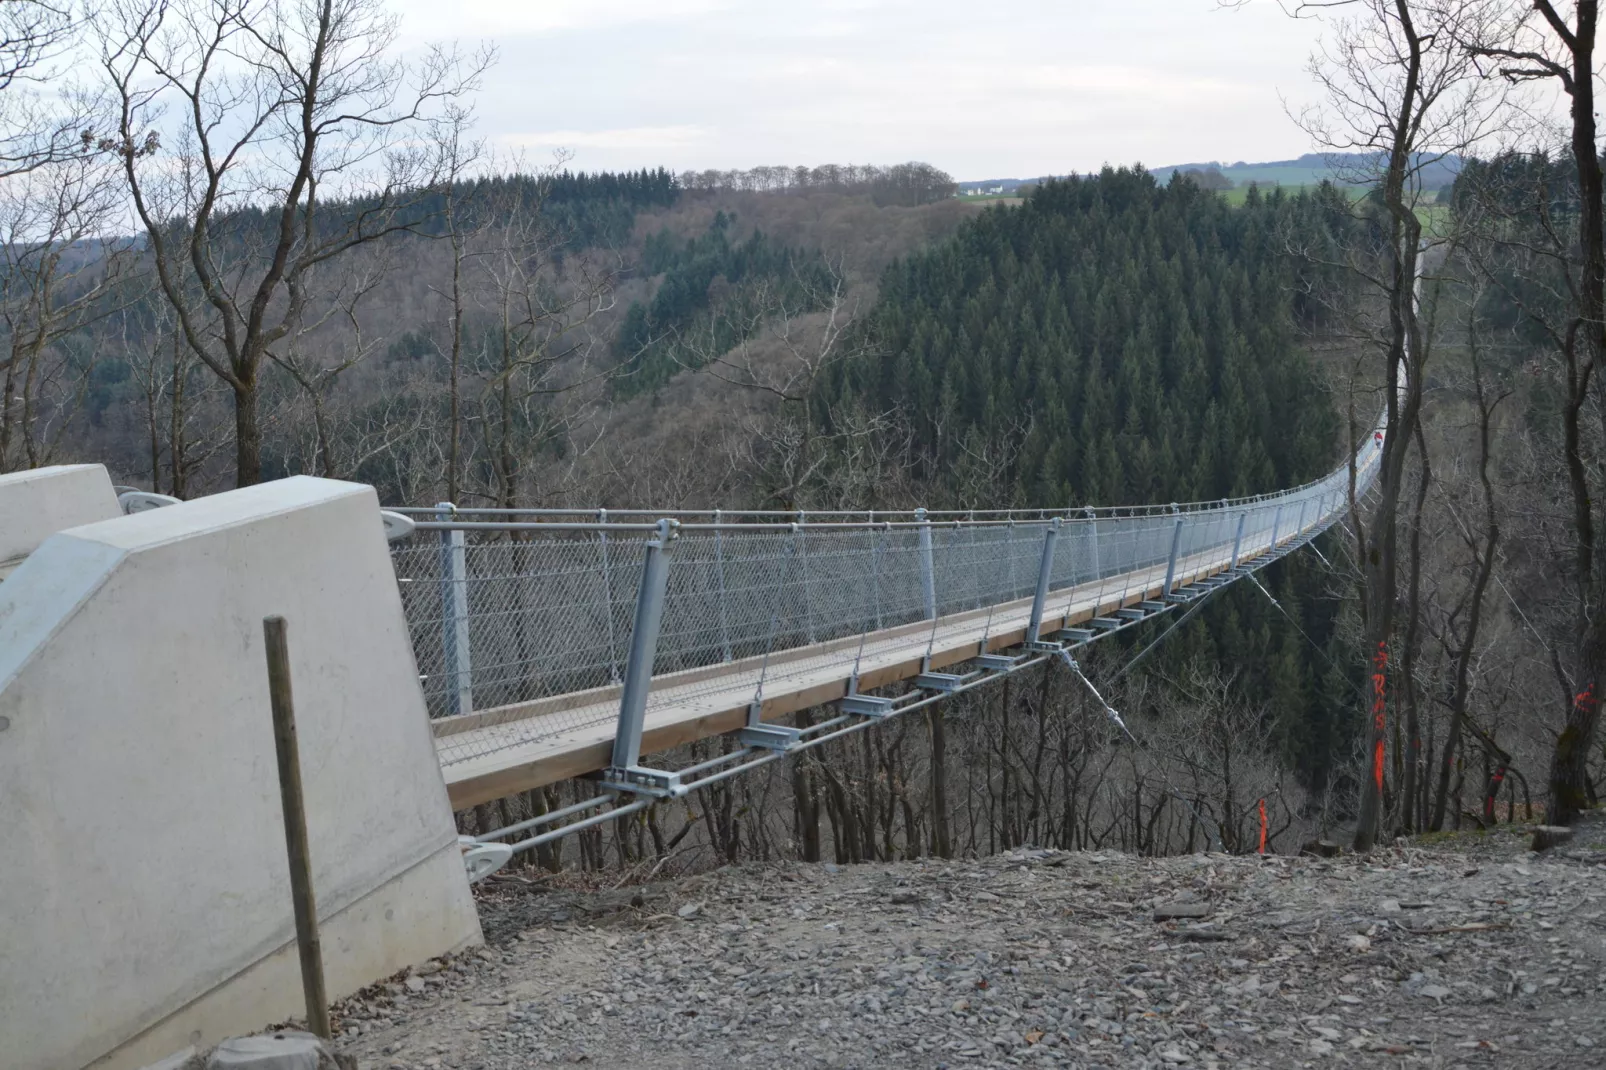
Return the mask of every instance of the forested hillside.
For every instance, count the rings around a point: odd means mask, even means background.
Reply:
[[[1328,223],[1320,198],[1334,194],[1256,197],[1239,211],[1188,181],[1163,186],[1142,172],[1106,170],[1104,174],[1045,184],[1018,210],[989,210],[949,242],[889,269],[869,325],[877,344],[877,358],[843,364],[826,393],[837,401],[857,400],[907,413],[927,474],[972,500],[1046,506],[1194,500],[1263,492],[1320,475],[1339,457],[1336,416],[1327,389],[1300,351],[1295,320],[1311,268],[1286,252],[1289,231],[1317,232]],[[986,485],[963,486],[971,473]]]
[[[1338,463],[1346,447],[1329,382],[1306,352],[1327,336],[1325,317],[1309,294],[1341,285],[1329,270],[1289,249],[1334,247],[1352,228],[1343,193],[1327,186],[1309,194],[1253,196],[1238,209],[1186,178],[1164,184],[1139,169],[1106,170],[1101,174],[1045,183],[1020,208],[989,208],[947,241],[891,265],[882,278],[879,300],[863,319],[863,346],[822,375],[818,402],[823,434],[851,431],[833,426],[833,414],[878,411],[902,414],[896,431],[922,502],[949,507],[1072,506],[1207,500],[1265,492],[1319,477]],[[1310,788],[1321,789],[1347,763],[1359,724],[1351,689],[1360,676],[1334,675],[1333,664],[1355,664],[1340,634],[1340,605],[1329,574],[1296,559],[1271,571],[1280,609],[1251,587],[1229,590],[1159,653],[1160,678],[1181,679],[1193,667],[1223,665],[1231,700],[1251,709],[1267,744]],[[1153,696],[1138,708],[1157,710]]]
[[[786,509],[1157,504],[1269,491],[1316,476],[1340,459],[1381,407],[1390,412],[1374,494],[1317,548],[1217,597],[1143,661],[1114,643],[1088,656],[1144,742],[1134,749],[1078,691],[955,702],[966,787],[942,802],[940,718],[923,744],[900,736],[800,767],[791,806],[825,799],[843,858],[954,847],[937,825],[965,810],[969,850],[1005,842],[1120,843],[1156,851],[1240,839],[1251,790],[1291,830],[1350,824],[1362,850],[1380,834],[1494,819],[1545,776],[1564,820],[1591,801],[1606,658],[1606,493],[1601,492],[1606,304],[1606,199],[1592,108],[1573,109],[1569,136],[1489,157],[1482,143],[1516,114],[1480,64],[1492,54],[1571,55],[1595,32],[1479,21],[1500,6],[1347,4],[1318,65],[1334,99],[1300,118],[1310,139],[1367,172],[1368,192],[1209,190],[1201,179],[1114,169],[1042,183],[1018,206],[980,209],[928,163],[605,173],[514,165],[473,139],[470,101],[490,55],[441,52],[374,71],[374,86],[311,90],[298,58],[267,46],[219,8],[185,2],[165,46],[205,48],[205,26],[255,42],[248,93],[209,67],[192,88],[132,25],[60,23],[61,40],[93,31],[108,50],[79,103],[37,101],[49,122],[15,130],[18,166],[0,184],[0,472],[77,460],[106,462],[117,481],[188,498],[299,472],[371,482],[388,504]],[[390,47],[383,5],[358,5],[340,32],[315,19],[300,25],[356,65]],[[744,815],[714,837],[729,857],[784,816],[734,805],[732,785],[712,809]],[[1420,209],[1455,161],[1469,161],[1444,204]],[[301,105],[330,114],[329,128],[302,129]],[[206,118],[255,108],[222,127]]]

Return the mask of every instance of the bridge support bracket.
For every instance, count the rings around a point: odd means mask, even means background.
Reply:
[[[977,656],[974,660],[980,668],[998,672],[1007,672],[1016,668],[1024,657],[988,653]]]
[[[970,679],[970,675],[964,676],[953,674],[937,672],[925,672],[915,678],[915,686],[925,689],[945,693],[950,693],[961,689]]]
[[[1021,645],[1029,652],[1057,654],[1065,649],[1065,644],[1060,642],[1045,640],[1029,640]]]
[[[632,766],[627,768],[611,767],[603,771],[597,782],[605,790],[662,798],[681,798],[691,790],[681,782],[679,773],[638,766]]]
[[[737,740],[745,746],[773,751],[786,752],[795,748],[801,738],[801,730],[795,727],[767,724],[751,724],[737,732]]]
[[[873,719],[881,719],[889,716],[896,712],[896,703],[890,698],[862,695],[854,693],[846,696],[840,700],[840,707],[843,712]]]

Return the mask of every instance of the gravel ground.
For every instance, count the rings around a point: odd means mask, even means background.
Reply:
[[[652,1066],[664,1070],[716,1067],[1234,1067],[1355,1066],[1576,1068],[1606,1067],[1606,829],[1591,824],[1570,847],[1534,856],[1517,831],[1379,850],[1367,859],[1260,858],[1211,855],[1146,860],[1108,852],[1021,851],[975,861],[852,866],[785,864],[734,867],[666,884],[587,893],[504,879],[485,888],[481,903],[488,945],[375,988],[341,1006],[342,1048],[368,1070],[509,1070],[546,1062]]]

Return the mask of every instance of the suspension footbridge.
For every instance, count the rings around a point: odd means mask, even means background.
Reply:
[[[1189,604],[1293,551],[1338,522],[1375,479],[1382,438],[1380,427],[1349,461],[1318,481],[1275,494],[1213,502],[1052,512],[763,513],[458,509],[449,505],[406,510],[415,530],[392,550],[439,757],[452,805],[460,809],[578,776],[596,779],[597,798],[487,834],[522,849],[857,731],[1056,657],[1075,667],[1076,649]],[[712,760],[674,769],[645,758],[700,739],[729,735],[737,744]],[[781,723],[790,714],[832,703],[835,713],[804,728]]]
[[[483,511],[437,507],[385,514],[370,486],[299,476],[184,502],[116,490],[102,465],[65,466],[0,477],[0,832],[0,897],[23,908],[0,917],[0,940],[28,970],[0,971],[0,1033],[23,1041],[6,1066],[145,1066],[193,1043],[280,1022],[305,1008],[295,949],[305,907],[332,948],[327,991],[341,996],[482,938],[469,885],[514,854],[914,713],[1055,659],[1078,675],[1081,649],[1164,617],[1173,628],[1213,593],[1297,549],[1348,515],[1380,467],[1380,431],[1326,478],[1273,495],[1204,503],[1063,511],[814,513]],[[569,779],[574,802],[486,809],[475,836],[463,837],[453,812]],[[105,926],[84,919],[139,918],[108,958]],[[305,875],[306,894],[293,888],[286,847]]]

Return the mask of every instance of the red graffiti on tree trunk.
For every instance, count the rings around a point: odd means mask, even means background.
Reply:
[[[1267,845],[1268,828],[1266,806],[1264,798],[1259,800],[1259,820],[1260,824],[1259,845],[1259,851],[1262,855],[1266,853]]]
[[[1376,788],[1381,796],[1384,784],[1385,758],[1386,679],[1388,659],[1386,643],[1380,640],[1373,658],[1374,672],[1372,676],[1374,695],[1373,707],[1375,740],[1373,762],[1373,776]]]
[[[1496,768],[1491,775],[1485,801],[1484,812],[1485,820],[1493,820],[1496,802],[1506,771],[1506,766],[1502,764]]]

